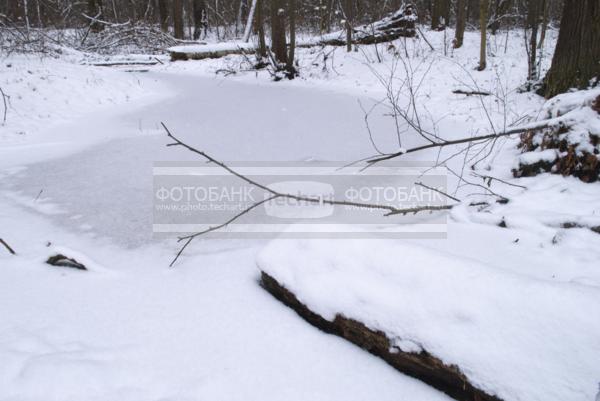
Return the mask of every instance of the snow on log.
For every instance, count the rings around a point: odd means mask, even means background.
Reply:
[[[386,361],[390,365],[403,373],[420,380],[443,392],[457,400],[464,401],[501,401],[497,397],[488,394],[473,386],[458,367],[446,364],[425,350],[417,352],[406,352],[394,347],[393,342],[381,331],[372,330],[360,322],[337,314],[333,321],[329,321],[311,310],[299,301],[297,297],[267,273],[261,271],[261,286],[277,299],[292,309],[309,323],[327,333],[338,335]]]
[[[324,241],[319,239],[273,240],[258,256],[257,263],[262,275],[261,283],[264,288],[310,323],[326,332],[341,336],[384,360],[399,371],[418,379],[461,401],[489,400],[586,401],[594,398],[597,379],[594,369],[600,359],[599,322],[600,298],[595,290],[537,278],[499,268],[496,264],[465,257],[398,240],[372,240],[358,238],[338,241]]]
[[[221,43],[198,45],[185,45],[172,47],[166,50],[170,53],[172,61],[183,60],[200,60],[210,58],[218,58],[233,54],[253,53],[255,50],[255,45],[251,43],[237,42],[223,42]]]

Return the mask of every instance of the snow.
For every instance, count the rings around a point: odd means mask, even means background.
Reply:
[[[444,400],[448,397],[403,375],[362,350],[313,328],[258,287],[256,261],[303,292],[306,300],[330,315],[345,307],[397,335],[397,347],[409,351],[431,346],[438,356],[463,363],[469,377],[510,400],[592,399],[596,391],[599,329],[598,320],[600,237],[587,227],[598,227],[600,187],[558,176],[512,179],[510,170],[518,156],[515,139],[499,140],[491,161],[463,173],[465,179],[485,184],[476,174],[496,176],[510,184],[492,180],[489,189],[511,200],[506,204],[493,203],[494,196],[475,193],[451,175],[452,194],[466,201],[449,214],[447,239],[273,242],[246,240],[194,241],[173,270],[166,268],[179,248],[175,241],[152,238],[152,162],[198,159],[186,150],[164,147],[168,142],[159,122],[164,122],[178,137],[222,160],[254,161],[355,160],[374,154],[358,99],[367,111],[387,94],[379,78],[390,78],[398,90],[407,72],[394,55],[409,53],[414,82],[423,82],[418,94],[424,125],[450,139],[486,132],[515,124],[536,124],[543,114],[543,100],[534,94],[515,91],[526,75],[526,56],[520,31],[490,38],[489,70],[480,73],[473,70],[477,63],[477,32],[467,32],[463,49],[451,50],[451,34],[424,32],[437,51],[431,52],[422,40],[396,40],[393,46],[362,46],[359,52],[345,53],[342,48],[298,49],[301,78],[274,83],[266,71],[215,77],[217,69],[244,66],[244,57],[233,55],[215,60],[180,62],[143,66],[145,73],[88,65],[127,60],[149,60],[149,56],[103,57],[66,52],[58,58],[12,55],[0,63],[0,87],[11,97],[6,124],[0,127],[0,236],[18,252],[16,257],[0,248],[0,400],[196,400],[200,399],[301,400]],[[387,108],[378,107],[368,121],[376,144],[387,152],[400,149]],[[89,266],[87,273],[46,265],[45,259],[60,252]],[[498,94],[486,98],[454,96],[451,90],[470,87]],[[549,30],[542,65],[547,69],[556,32]],[[507,368],[508,348],[522,350],[525,344],[532,347]],[[402,137],[403,150],[423,142],[409,132]],[[407,160],[432,161],[438,153],[405,154]],[[338,287],[334,279],[350,268],[345,287]],[[472,208],[466,203],[491,200],[491,206]],[[447,165],[460,173],[462,160],[452,160]],[[410,309],[395,303],[399,296],[413,303]],[[579,114],[576,121],[590,123],[589,115]],[[318,292],[328,284],[334,292]],[[570,112],[553,114],[559,120]],[[446,328],[448,342],[439,334]],[[411,102],[403,95],[401,105]]]

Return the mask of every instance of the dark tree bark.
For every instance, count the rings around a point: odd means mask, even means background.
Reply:
[[[194,25],[194,35],[193,33],[194,40],[200,39],[202,35],[206,36],[207,26],[207,10],[205,0],[193,0],[192,6]]]
[[[167,32],[168,30],[168,7],[167,0],[157,0],[158,2],[158,6],[157,8],[160,27],[163,32]]]
[[[557,43],[551,67],[545,78],[544,95],[548,98],[564,92],[571,88],[583,88],[588,87],[592,79],[600,77],[600,16],[600,2],[596,0],[565,0],[562,20]]]
[[[285,11],[283,5],[283,0],[270,0],[271,37],[271,49],[278,63],[287,64],[287,51],[285,25]]]
[[[178,39],[184,39],[184,32],[183,9],[183,0],[173,0],[173,15],[174,33],[174,37]]]
[[[255,27],[258,38],[258,54],[261,59],[267,57],[267,51],[265,35],[264,26],[264,0],[258,0],[256,6],[257,8],[255,14]]]
[[[455,39],[453,44],[454,48],[458,48],[462,47],[463,43],[464,35],[466,24],[466,12],[467,14],[466,5],[466,0],[457,0],[456,25]]]
[[[432,1],[431,10],[431,29],[433,30],[437,30],[440,28],[441,12],[441,4],[442,0],[434,0]]]

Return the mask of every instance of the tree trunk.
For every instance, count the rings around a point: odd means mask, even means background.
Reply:
[[[456,29],[454,43],[454,48],[458,48],[462,47],[463,43],[464,35],[466,24],[466,0],[457,0],[456,26]]]
[[[158,0],[158,11],[160,27],[163,32],[167,32],[168,30],[168,9],[167,0]]]
[[[480,47],[480,60],[478,68],[479,71],[482,71],[486,69],[486,51],[487,43],[486,45],[487,23],[487,13],[489,4],[488,1],[490,0],[480,0],[480,30],[481,34]]]
[[[27,31],[29,32],[30,28],[29,14],[28,9],[28,2],[27,0],[23,0],[23,7],[24,15],[26,26]]]
[[[207,26],[207,10],[205,0],[193,0],[192,6],[192,10],[194,26],[194,30],[193,37],[195,41],[201,38],[203,34],[206,36]]]
[[[539,43],[538,44],[538,49],[543,49],[543,47],[545,40],[547,30],[549,14],[549,0],[542,0],[542,5],[543,13],[541,30]]]
[[[183,9],[183,0],[173,0],[173,15],[174,33],[174,37],[178,39],[183,39],[184,37]]]
[[[290,37],[289,52],[287,62],[287,70],[291,77],[295,76],[294,58],[295,60],[296,33],[296,0],[288,0],[289,27]]]
[[[565,0],[562,20],[557,43],[551,67],[546,76],[544,84],[544,96],[548,98],[564,92],[571,88],[584,88],[589,86],[591,80],[600,76],[600,34],[600,2],[596,0]]]
[[[251,6],[248,15],[243,38],[243,41],[247,43],[249,41],[252,30],[252,26],[254,21],[254,17],[258,0],[252,0]]]
[[[354,7],[353,0],[344,0],[343,7],[344,17],[345,21],[346,37],[346,42],[347,52],[351,52],[352,50],[353,23],[354,13]]]
[[[278,63],[287,64],[287,51],[285,27],[285,12],[282,0],[270,0],[271,34],[271,49]]]
[[[527,80],[532,82],[537,80],[538,76],[537,71],[537,40],[539,16],[539,0],[528,0],[528,5],[527,26],[530,32],[529,43],[528,50],[529,48],[528,72]]]
[[[431,29],[434,30],[438,30],[440,26],[441,12],[441,1],[443,0],[434,0],[432,1],[431,10]]]
[[[264,58],[267,56],[267,51],[265,35],[264,26],[264,5],[263,7],[264,0],[257,0],[256,20],[255,24],[258,37],[258,53],[259,57]]]

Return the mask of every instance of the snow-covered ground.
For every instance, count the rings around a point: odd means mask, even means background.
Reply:
[[[143,73],[82,65],[83,55],[71,55],[58,59],[11,56],[0,64],[0,86],[11,98],[6,124],[0,127],[0,236],[17,251],[14,257],[0,247],[0,400],[225,400],[386,399],[427,400],[448,399],[444,395],[400,373],[352,345],[314,329],[259,288],[256,258],[267,243],[257,240],[195,241],[173,270],[166,268],[179,246],[173,241],[152,239],[152,162],[162,160],[197,160],[192,153],[164,146],[169,142],[160,127],[162,121],[181,138],[220,159],[250,161],[355,160],[375,153],[366,131],[362,107],[368,109],[386,93],[377,76],[390,78],[394,51],[405,55],[404,41],[397,41],[394,48],[370,46],[359,52],[300,50],[301,80],[272,83],[267,72],[215,76],[213,72],[245,62],[241,55],[206,61],[156,64]],[[407,267],[397,255],[376,268],[395,279],[383,279],[392,309],[377,308],[378,313],[396,312],[394,282],[411,287],[410,299],[428,312],[418,317],[403,309],[399,312],[411,322],[411,338],[432,344],[450,364],[459,359],[475,369],[484,356],[459,353],[467,343],[445,343],[436,335],[442,327],[469,332],[475,338],[502,324],[516,337],[485,340],[525,351],[518,363],[528,375],[512,369],[506,351],[491,348],[486,368],[470,377],[507,400],[592,399],[597,387],[600,331],[594,311],[600,299],[600,236],[585,228],[561,228],[562,222],[593,222],[599,213],[599,186],[557,176],[511,179],[511,170],[518,155],[515,139],[500,140],[492,161],[476,170],[529,188],[525,189],[494,181],[490,189],[512,200],[483,210],[460,206],[448,216],[448,239],[375,241],[379,255],[405,253],[413,262]],[[503,35],[492,40],[488,71],[475,73],[477,34],[466,34],[465,48],[452,52],[448,33],[445,54],[443,33],[425,32],[437,51],[431,52],[423,41],[407,42],[415,82],[422,82],[418,95],[428,126],[448,140],[490,130],[490,120],[498,130],[540,110],[544,100],[530,93],[516,93],[527,69],[522,37],[511,33],[505,53]],[[354,269],[368,276],[370,263],[358,264],[368,251],[359,243],[334,241],[338,248],[316,241],[308,251],[297,242],[272,243],[259,261],[274,274],[292,274],[314,292],[319,284],[310,272],[338,264],[334,249],[347,250]],[[376,144],[390,152],[398,149],[393,120],[377,107],[369,120]],[[87,264],[89,273],[47,266],[43,260],[60,251]],[[451,94],[454,89],[476,87],[499,95],[482,99]],[[468,282],[491,287],[473,289],[471,300],[452,295],[469,290]],[[443,263],[451,281],[437,277],[432,261]],[[465,199],[482,200],[463,185],[454,194]],[[398,64],[391,82],[399,86],[407,71]],[[447,291],[427,308],[428,300],[439,284]],[[316,293],[313,304],[326,308],[343,308],[319,297]],[[306,272],[287,263],[314,260]],[[414,159],[435,160],[436,152],[410,156]],[[408,147],[418,140],[405,135],[403,146]],[[460,170],[462,162],[454,160],[449,167]]]

